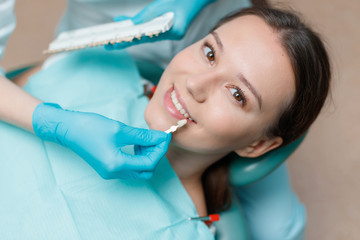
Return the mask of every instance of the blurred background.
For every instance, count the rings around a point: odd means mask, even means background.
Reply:
[[[292,184],[300,199],[306,205],[308,218],[307,231],[307,239],[312,240],[324,239],[329,240],[360,239],[360,230],[358,226],[360,222],[360,164],[360,65],[360,0],[354,0],[345,1],[339,0],[320,0],[316,1],[306,0],[299,1],[291,0],[282,1],[269,1],[271,4],[291,8],[301,13],[307,22],[311,24],[316,31],[320,33],[325,41],[332,60],[333,72],[332,94],[321,114],[312,127],[303,143],[288,161],[289,170]],[[15,8],[17,19],[17,27],[10,39],[1,64],[7,71],[43,60],[45,56],[41,53],[53,39],[55,27],[65,7],[66,1],[50,0],[39,0],[35,1],[17,0]]]

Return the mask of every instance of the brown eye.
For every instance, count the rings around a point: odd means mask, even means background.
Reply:
[[[213,53],[214,52],[208,52],[207,55],[207,59],[208,57],[209,61],[214,61],[215,57]]]
[[[210,62],[211,63],[213,63],[215,60],[215,54],[214,52],[210,47],[206,46],[205,45],[204,52],[207,58]]]
[[[231,88],[230,91],[233,96],[235,99],[237,101],[241,103],[244,103],[245,101],[244,95],[243,94],[240,90],[235,88]]]

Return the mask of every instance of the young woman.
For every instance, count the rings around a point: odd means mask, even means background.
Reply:
[[[7,207],[1,211],[9,223],[14,218],[14,213],[19,213],[27,206],[38,206],[39,197],[54,214],[47,215],[43,208],[33,213],[37,223],[52,229],[58,219],[65,218],[63,209],[70,213],[74,225],[66,233],[69,237],[87,238],[100,238],[95,229],[89,229],[87,222],[96,221],[99,231],[110,236],[124,238],[138,234],[138,239],[166,239],[170,237],[184,239],[184,233],[198,234],[197,239],[212,237],[200,223],[188,224],[187,218],[193,214],[202,216],[227,209],[230,201],[226,172],[228,165],[225,156],[233,151],[244,157],[256,157],[295,140],[305,132],[317,116],[325,100],[329,88],[330,72],[327,54],[319,38],[293,15],[286,12],[265,8],[249,8],[223,20],[208,36],[177,54],[163,73],[156,91],[145,111],[145,121],[150,128],[163,131],[185,117],[188,123],[174,133],[166,157],[170,164],[165,159],[160,164],[154,178],[148,181],[108,181],[101,179],[64,150],[48,143],[44,144],[46,159],[50,163],[57,191],[46,191],[42,181],[35,181],[31,188],[36,197],[27,197],[24,204],[13,205],[29,190],[18,189],[16,194],[7,188],[9,196],[3,205]],[[79,53],[65,58],[35,75],[26,87],[28,91],[46,101],[53,101],[58,98],[51,95],[68,93],[60,82],[78,76],[84,79],[89,71],[94,78],[97,69],[90,68],[100,64],[99,69],[113,77],[114,58],[106,62],[97,60],[94,65],[86,54]],[[133,112],[140,112],[147,103],[130,96],[128,100],[132,111],[107,116],[129,124],[142,126]],[[86,101],[74,102],[68,94],[63,106],[82,111],[88,110]],[[56,86],[57,92],[42,92],[35,86]],[[7,161],[3,169],[9,169],[14,164],[22,164],[18,157],[16,162]],[[92,91],[91,81],[88,86],[78,86],[77,91]],[[126,56],[119,55],[118,66],[126,65]],[[144,217],[134,216],[135,206],[141,208]],[[96,128],[89,117],[84,124]],[[38,178],[43,177],[41,169],[34,174]],[[118,75],[134,70],[130,66]],[[3,170],[1,176],[10,177],[8,171]],[[32,178],[17,175],[19,181]],[[58,80],[47,79],[57,73]],[[64,111],[48,104],[56,111]],[[114,87],[115,93],[123,89]],[[82,189],[74,194],[73,189]],[[157,222],[150,218],[156,215]],[[56,201],[49,203],[46,198]],[[126,92],[118,92],[119,97]],[[85,64],[86,70],[79,64]]]
[[[206,215],[208,208],[212,212],[222,210],[214,206],[206,207],[203,190],[204,171],[232,151],[243,157],[257,157],[271,150],[294,141],[305,132],[317,116],[324,103],[329,89],[330,73],[329,61],[324,47],[319,38],[297,18],[289,13],[263,8],[255,8],[244,10],[225,19],[205,38],[185,49],[174,58],[163,74],[154,96],[147,108],[145,116],[150,128],[164,130],[164,126],[168,126],[185,116],[189,123],[173,136],[172,142],[166,155],[198,208],[200,215]],[[225,196],[220,198],[225,200],[220,206],[225,206],[228,200]],[[219,186],[222,192],[226,195],[225,186]],[[205,190],[205,194],[213,195]]]

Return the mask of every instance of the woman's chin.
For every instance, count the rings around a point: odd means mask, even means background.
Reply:
[[[166,131],[169,127],[170,129],[170,124],[165,121],[161,120],[162,119],[147,118],[145,114],[145,120],[150,130],[151,129],[162,131]]]

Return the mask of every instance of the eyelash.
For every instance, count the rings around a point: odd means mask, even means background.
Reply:
[[[212,65],[214,61],[215,63],[215,59],[216,53],[215,49],[211,43],[207,42],[204,43],[204,51],[205,49],[205,48],[209,48],[211,51],[209,51],[207,55],[206,53],[205,56]],[[232,85],[227,88],[229,89],[234,89],[238,92],[241,99],[240,101],[235,98],[234,93],[232,93],[232,95],[237,103],[238,104],[240,104],[244,106],[246,105],[247,101],[246,97],[243,91],[238,87],[234,85]],[[208,54],[211,52],[213,53],[213,60],[210,60]]]

